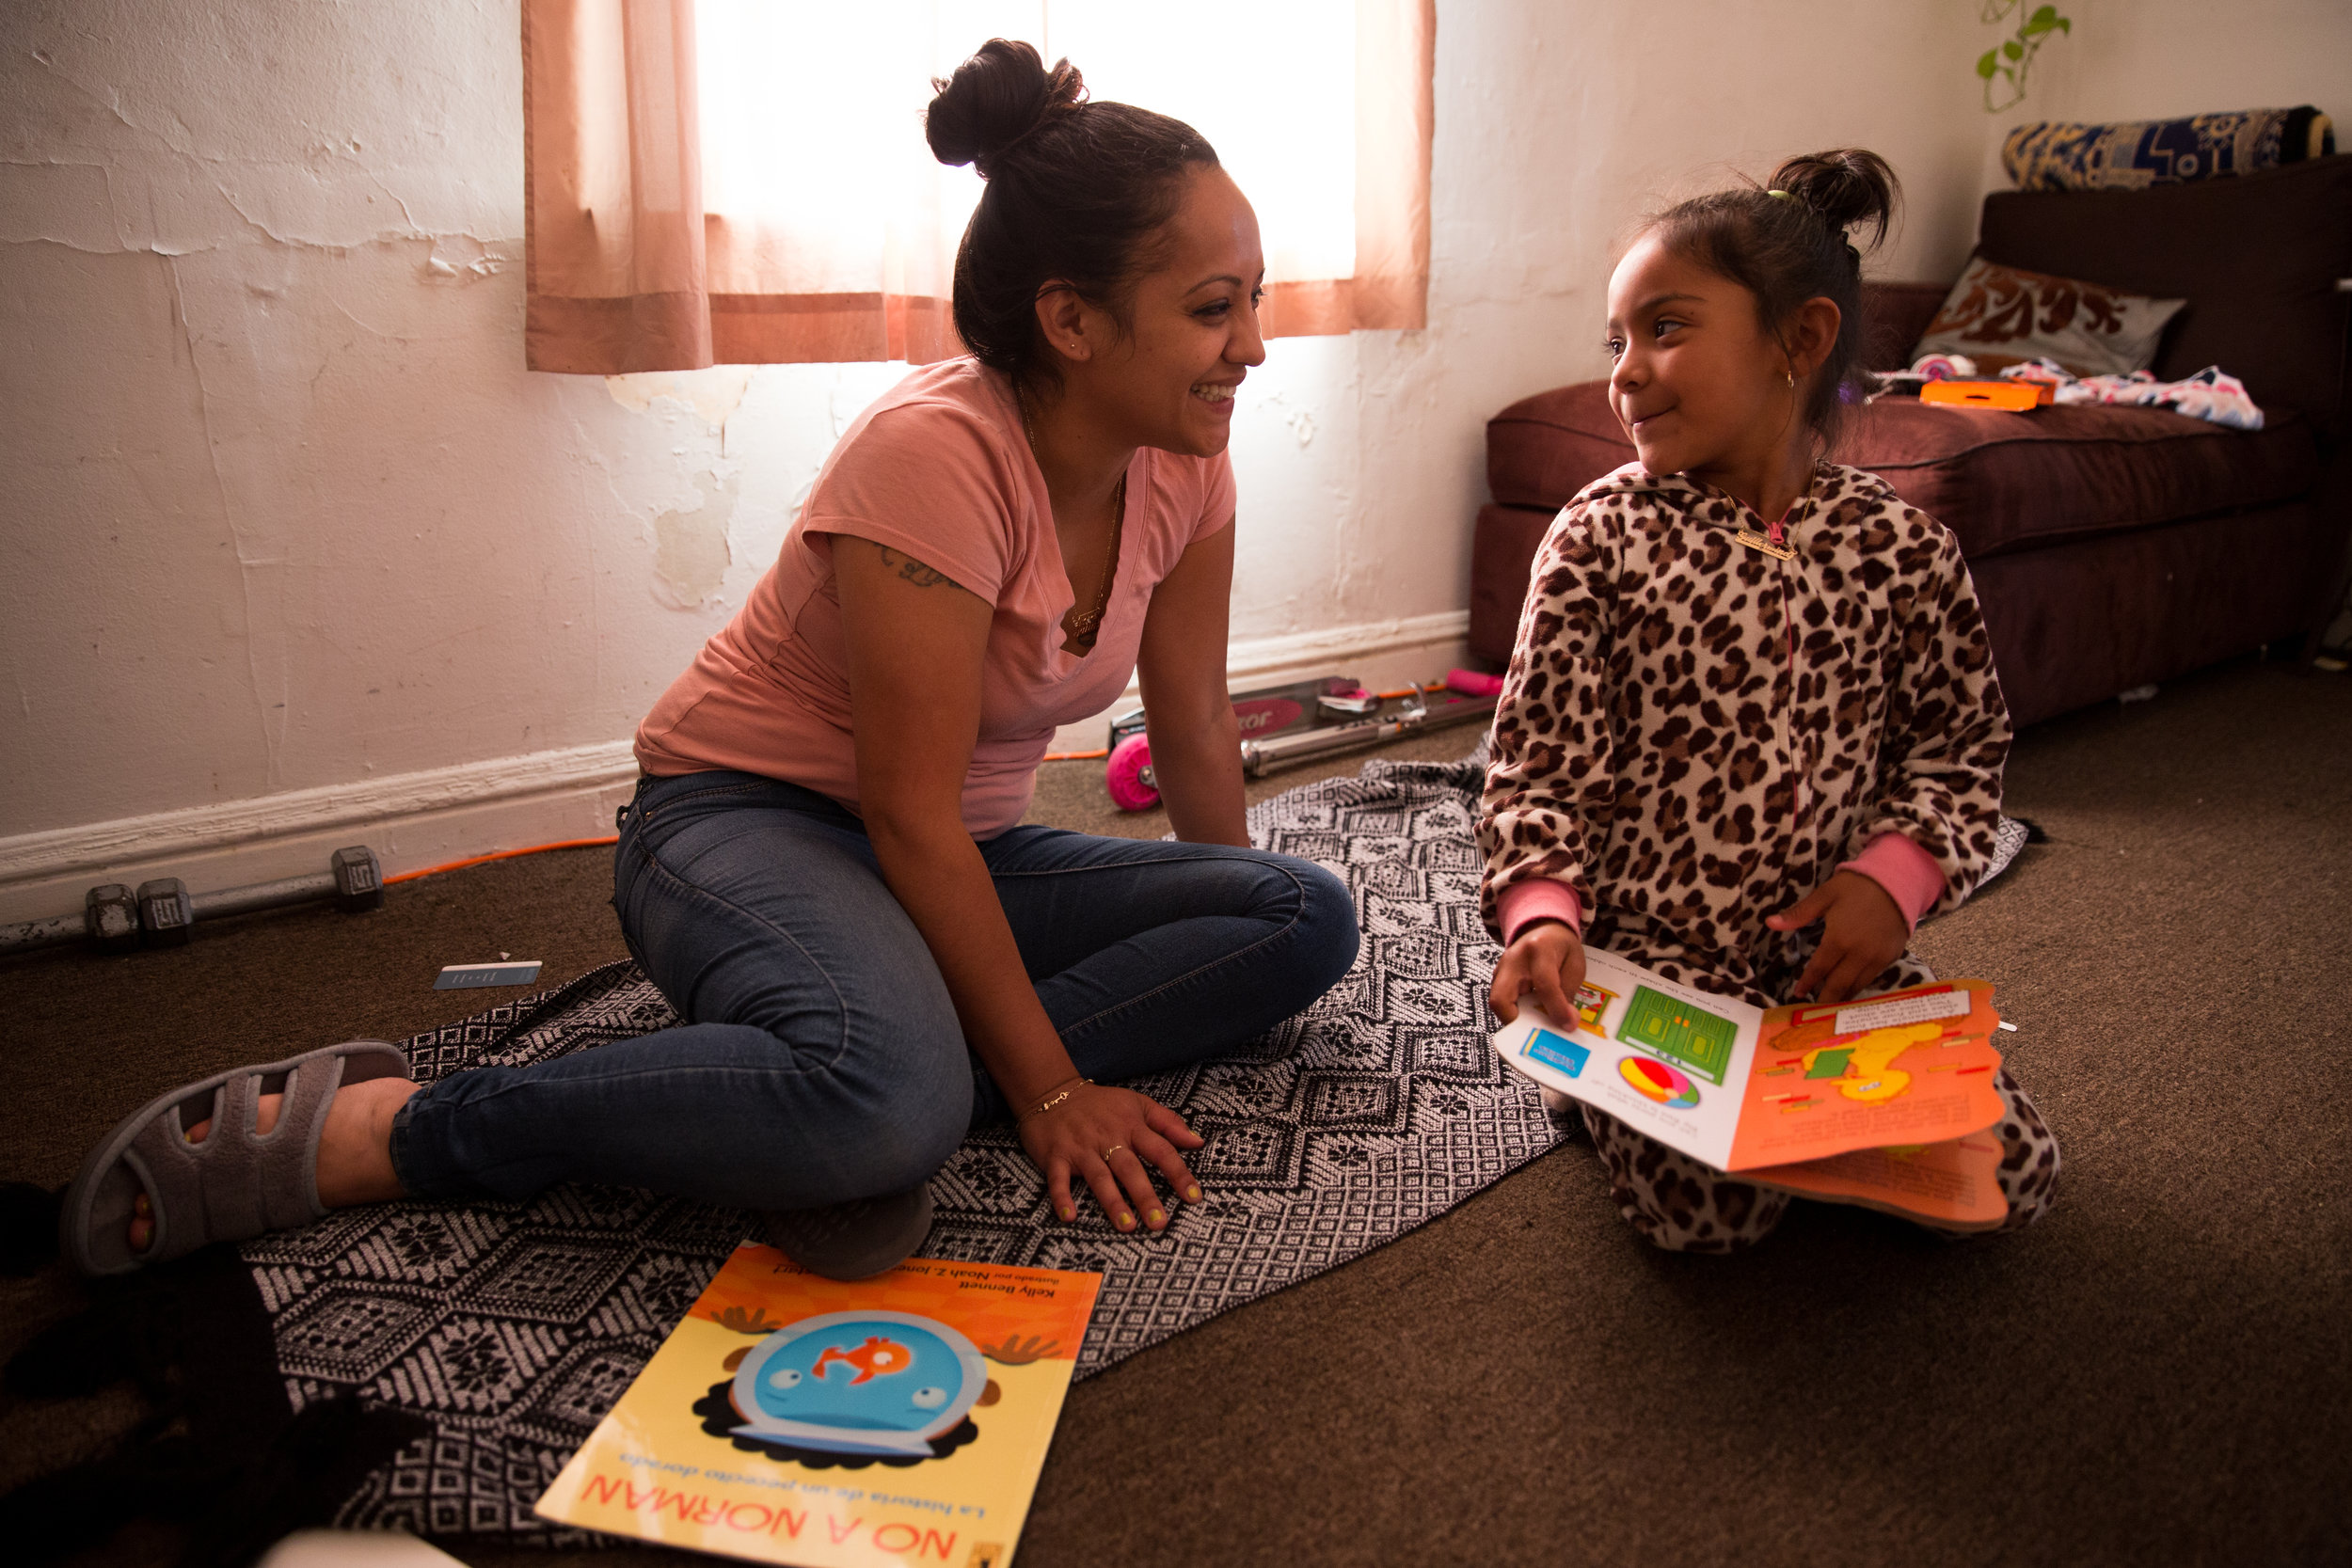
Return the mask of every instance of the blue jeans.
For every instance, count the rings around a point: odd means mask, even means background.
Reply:
[[[417,1197],[526,1196],[559,1180],[629,1185],[757,1210],[804,1208],[909,1190],[945,1164],[973,1124],[1007,1116],[1006,1101],[965,1043],[947,991],[922,937],[883,881],[862,823],[832,799],[787,783],[735,771],[642,780],[616,845],[614,901],[630,951],[686,1022],[526,1068],[485,1067],[448,1077],[412,1096],[392,1126],[391,1161],[405,1189]],[[1117,839],[1022,825],[979,846],[1030,980],[1081,1074],[1108,1083],[1167,1070],[1229,1051],[1307,1006],[1347,972],[1359,945],[1353,902],[1343,882],[1309,862],[1232,847]]]

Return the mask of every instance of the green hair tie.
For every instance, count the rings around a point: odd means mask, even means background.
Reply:
[[[1784,189],[1774,188],[1765,192],[1769,197],[1786,199],[1793,199],[1789,192]]]

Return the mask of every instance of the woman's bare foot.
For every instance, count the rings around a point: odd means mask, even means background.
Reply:
[[[405,1078],[382,1077],[342,1086],[329,1102],[319,1142],[316,1178],[320,1201],[330,1209],[398,1198],[405,1195],[392,1170],[389,1148],[391,1121],[400,1108],[421,1085]],[[151,1202],[143,1191],[135,1199],[127,1235],[132,1251],[144,1252],[152,1239]],[[284,1096],[271,1093],[259,1098],[256,1116],[256,1132],[265,1134],[277,1124]],[[194,1124],[185,1133],[190,1144],[203,1141],[210,1130],[209,1120]]]

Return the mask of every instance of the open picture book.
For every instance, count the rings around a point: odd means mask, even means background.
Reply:
[[[679,1547],[812,1568],[931,1564],[956,1568],[1009,1568],[1091,1313],[1099,1275],[914,1258],[876,1278],[845,1284],[809,1274],[770,1246],[744,1243],[534,1506],[549,1520]]]
[[[1994,1084],[2002,1060],[1990,1039],[2000,1023],[1987,982],[1958,979],[1838,1004],[1804,1004],[1765,1010],[1683,986],[1605,951],[1589,948],[1573,1020],[1554,1020],[1530,1005],[1491,1038],[1504,1063],[1714,1168],[1761,1185],[1805,1196],[1879,1208],[1956,1229],[1993,1228],[2008,1215],[1996,1180],[2002,1147],[1993,1132],[2005,1110]]]

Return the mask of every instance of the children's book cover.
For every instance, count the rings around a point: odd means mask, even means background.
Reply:
[[[771,1246],[744,1243],[534,1507],[547,1519],[688,1548],[813,1568],[893,1565],[1009,1568],[1091,1313],[1100,1275],[915,1259],[877,1278],[844,1284],[806,1273]]]
[[[1996,1124],[2004,1111],[1993,1083],[2002,1059],[1989,1040],[1998,1022],[1989,984],[1973,979],[1945,982],[1836,1005],[1800,1005],[1767,1010],[1692,990],[1605,951],[1591,949],[1573,1021],[1554,1021],[1531,1006],[1492,1037],[1502,1059],[1527,1076],[1595,1106],[1712,1167],[1847,1201],[1870,1202],[1963,1225],[1978,1220],[1991,1179],[1979,1148],[1950,1148]]]

